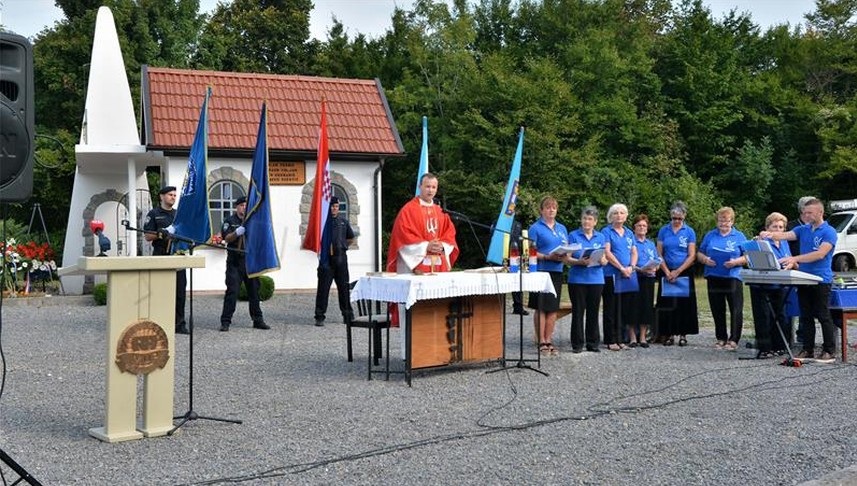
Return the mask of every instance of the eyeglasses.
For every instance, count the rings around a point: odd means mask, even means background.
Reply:
[[[682,217],[671,217],[671,220],[676,221],[682,221],[685,219]]]

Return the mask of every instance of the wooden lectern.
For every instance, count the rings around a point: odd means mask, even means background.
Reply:
[[[205,268],[205,257],[200,255],[125,257],[81,257],[76,265],[60,269],[59,275],[107,274],[107,298],[106,409],[104,426],[90,429],[90,435],[105,442],[115,442],[166,435],[173,428],[176,271],[187,268]],[[142,421],[137,425],[137,375],[143,375],[144,389]]]

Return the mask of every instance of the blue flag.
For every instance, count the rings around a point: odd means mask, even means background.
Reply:
[[[245,241],[246,259],[246,272],[250,278],[281,269],[275,241],[270,205],[270,201],[267,140],[267,112],[266,103],[263,103],[256,145],[252,163],[251,174],[244,225],[246,229]]]
[[[428,172],[428,140],[427,117],[422,117],[423,131],[423,136],[419,167],[418,172],[416,185],[415,196],[418,196],[420,191],[419,189],[421,177]]]
[[[206,91],[205,99],[201,111],[197,129],[190,151],[187,168],[175,217],[173,223],[176,235],[196,242],[205,243],[211,238],[212,232],[209,209],[207,178],[208,119],[207,106],[211,93],[210,86]],[[174,250],[186,250],[190,247],[187,242],[177,240],[173,246]]]
[[[504,251],[504,236],[511,231],[515,213],[519,184],[522,156],[524,137],[524,130],[522,126],[520,131],[519,140],[508,181],[504,199],[494,231],[492,235],[487,258],[487,262],[494,263],[499,265],[503,263]]]

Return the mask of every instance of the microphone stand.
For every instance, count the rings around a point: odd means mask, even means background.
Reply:
[[[190,289],[188,329],[189,345],[188,343],[189,355],[188,402],[188,409],[184,414],[173,417],[180,422],[174,428],[167,432],[167,436],[171,436],[181,427],[190,421],[199,420],[206,420],[237,424],[243,424],[242,420],[231,419],[200,415],[194,410],[193,401],[194,380],[193,376],[194,366],[194,329],[193,304],[194,299],[193,294],[193,267],[190,270]],[[199,241],[173,234],[168,234],[168,238],[174,241],[180,241],[188,244],[191,256],[196,246],[206,246],[223,250],[246,253],[242,250],[225,248],[222,246]],[[123,220],[122,224],[126,229],[147,234],[157,234],[159,233],[132,227],[127,220]]]
[[[548,373],[540,369],[540,352],[535,359],[531,358],[525,359],[523,355],[523,322],[524,318],[523,314],[519,314],[519,356],[513,368],[518,369],[527,369],[549,377]],[[454,219],[462,220],[473,226],[473,225],[488,229],[492,235],[494,230],[511,235],[511,232],[497,229],[492,225],[487,225],[472,221],[470,218],[463,214],[445,208],[442,210]],[[519,291],[523,300],[523,267],[519,263],[518,279]],[[502,368],[488,371],[485,373],[493,373],[506,369],[507,361],[505,357],[505,342],[504,347],[502,363]],[[522,248],[524,239],[522,231],[517,234],[518,249]],[[541,323],[537,316],[535,316],[538,328],[536,332],[540,333]],[[536,362],[538,368],[534,368],[525,363]],[[505,327],[505,314],[504,316],[504,329]],[[505,328],[504,330],[504,339],[505,337]],[[527,240],[531,241],[528,237]]]

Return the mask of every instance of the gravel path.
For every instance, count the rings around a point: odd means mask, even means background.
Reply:
[[[47,298],[42,306],[4,301],[2,342],[8,367],[5,391],[0,402],[0,446],[43,484],[221,484],[246,479],[249,484],[607,484],[612,485],[665,484],[794,484],[817,479],[835,471],[854,482],[857,472],[840,471],[857,463],[857,439],[855,414],[857,367],[840,364],[784,368],[775,361],[738,360],[753,351],[743,348],[737,353],[712,349],[713,330],[689,338],[691,345],[571,355],[568,317],[558,325],[560,356],[544,359],[541,367],[549,376],[516,369],[486,375],[497,364],[475,365],[418,373],[409,389],[401,376],[366,382],[366,331],[355,332],[355,363],[345,360],[345,329],[330,312],[325,328],[312,326],[313,294],[279,294],[263,305],[270,331],[251,330],[245,303],[240,303],[230,333],[219,333],[220,296],[195,297],[194,406],[203,415],[244,420],[242,426],[203,420],[188,423],[176,436],[109,444],[91,438],[86,430],[103,424],[105,307],[96,307],[79,298]],[[175,413],[183,414],[188,408],[188,337],[178,336]],[[511,316],[506,345],[516,356],[518,345],[517,316]],[[531,319],[524,326],[528,352],[533,352]],[[7,480],[18,478],[0,463]]]

